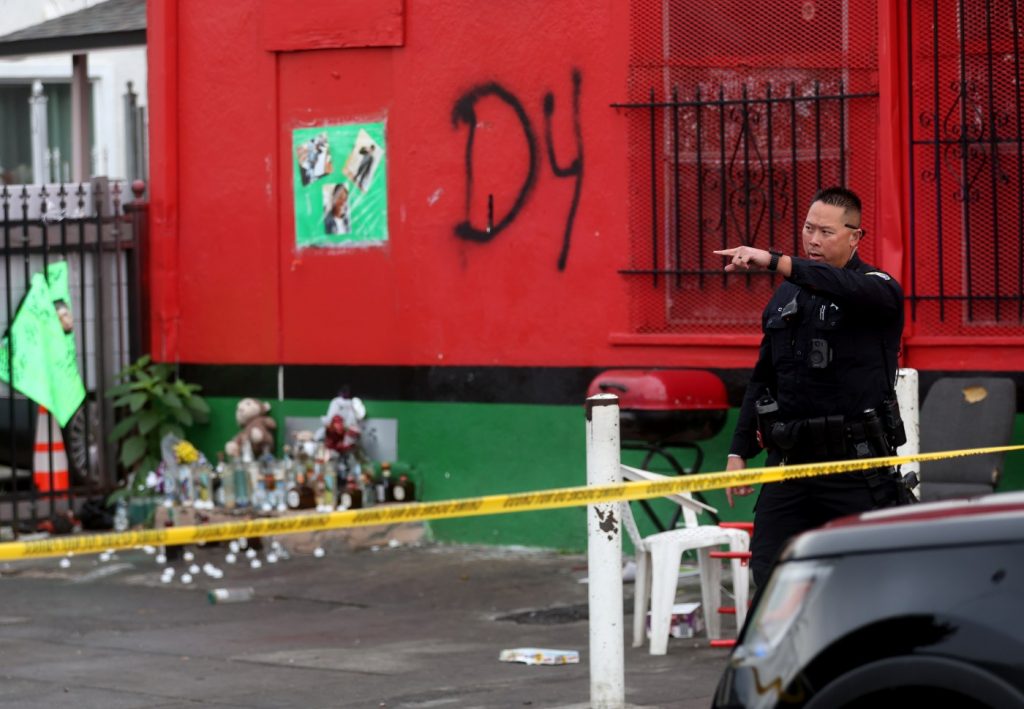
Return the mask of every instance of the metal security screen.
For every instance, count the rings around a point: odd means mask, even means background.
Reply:
[[[910,283],[906,287],[918,335],[1024,335],[1024,177],[1021,90],[1021,9],[1017,0],[908,0],[905,6],[907,35],[908,91],[911,146],[909,158],[911,201]]]
[[[712,4],[643,1],[633,2],[629,101],[615,105],[629,120],[631,250],[629,265],[619,271],[629,280],[632,331],[639,333],[749,333],[758,331],[761,309],[779,279],[767,273],[724,278],[721,259],[711,250],[743,244],[800,253],[799,234],[810,198],[821,187],[837,184],[853,187],[865,201],[865,227],[873,232],[877,109],[876,7],[874,2],[815,3],[723,1]],[[870,262],[875,246],[868,238],[860,251]]]

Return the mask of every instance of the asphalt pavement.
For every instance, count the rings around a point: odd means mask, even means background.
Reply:
[[[194,557],[161,563],[155,550],[134,550],[102,555],[24,560],[0,565],[0,707],[150,708],[199,707],[211,709],[281,707],[588,707],[590,692],[585,556],[519,548],[445,545],[425,541],[418,524],[360,530],[279,537],[283,553],[266,540],[256,554],[240,548],[230,564],[228,544],[186,548]],[[625,681],[627,706],[707,708],[729,651],[708,647],[706,638],[671,639],[667,656],[650,656],[645,648],[631,648],[632,583],[625,584]],[[526,647],[578,651],[580,664],[545,666],[498,661],[502,650]],[[216,589],[253,589],[249,601],[211,603],[207,592]],[[683,578],[679,600],[700,600],[696,577]]]

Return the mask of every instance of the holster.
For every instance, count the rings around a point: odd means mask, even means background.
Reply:
[[[883,401],[881,405],[881,419],[889,443],[893,451],[903,445],[907,442],[907,438],[904,425],[899,408],[898,401],[895,397],[890,397]]]
[[[773,423],[771,437],[774,447],[784,454],[788,462],[793,463],[840,459],[849,457],[847,429],[842,415],[836,415]]]
[[[895,399],[882,402],[882,417],[872,409],[868,409],[859,418],[851,420],[841,415],[834,415],[792,420],[780,420],[777,403],[767,395],[757,402],[758,438],[764,448],[780,452],[787,463],[793,464],[828,460],[859,459],[890,456],[907,439]],[[896,469],[891,469],[891,475],[897,475]]]

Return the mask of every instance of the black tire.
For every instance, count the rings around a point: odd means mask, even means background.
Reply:
[[[806,705],[806,709],[863,709],[871,707],[886,707],[906,696],[931,697],[949,704],[914,704],[910,706],[948,706],[967,709],[1013,707],[1024,707],[1024,693],[1001,678],[980,667],[949,658],[924,656],[887,658],[855,668],[825,685]]]
[[[88,398],[86,400],[63,429],[63,435],[72,485],[99,485],[99,473],[97,457],[97,449],[99,437],[99,414],[97,402]]]

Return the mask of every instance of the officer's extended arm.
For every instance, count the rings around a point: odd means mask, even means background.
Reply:
[[[798,285],[809,288],[826,295],[836,301],[856,302],[859,306],[894,313],[899,312],[902,308],[903,294],[899,283],[886,273],[876,270],[865,273],[846,268],[839,268],[823,263],[801,258],[792,258],[789,281]]]

